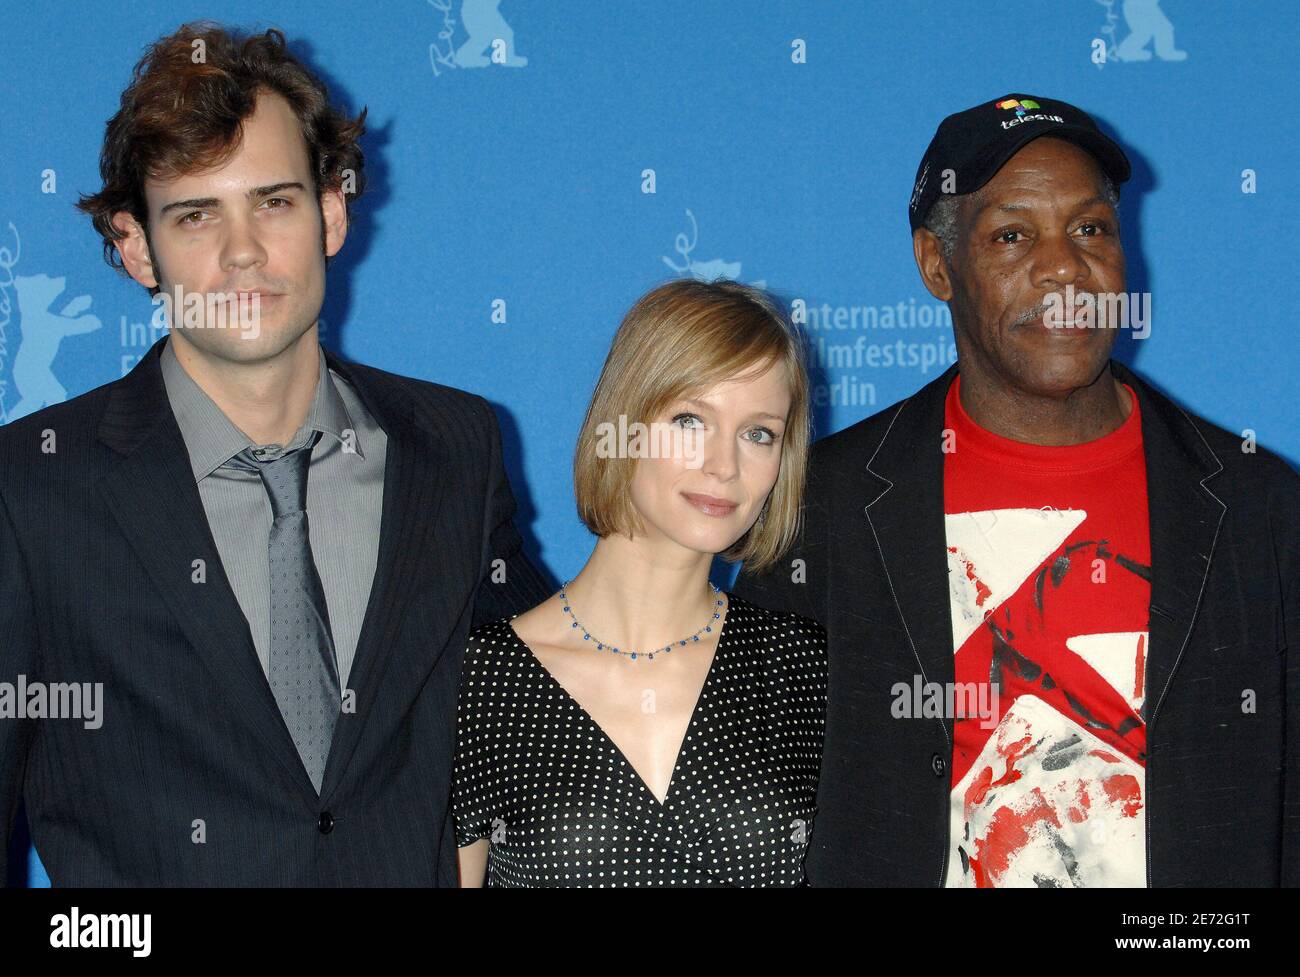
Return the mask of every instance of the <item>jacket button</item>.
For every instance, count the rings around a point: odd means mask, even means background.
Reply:
[[[940,754],[936,753],[932,755],[931,764],[932,769],[935,775],[941,777],[945,774],[946,768],[946,762]]]
[[[327,811],[320,814],[318,820],[318,829],[321,834],[329,834],[332,830],[334,826],[334,819],[330,813]]]

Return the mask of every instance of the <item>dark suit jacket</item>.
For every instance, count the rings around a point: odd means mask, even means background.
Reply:
[[[24,798],[32,837],[54,885],[455,885],[457,873],[449,806],[457,682],[468,627],[522,611],[548,596],[549,588],[522,552],[494,414],[484,398],[346,361],[327,353],[328,364],[351,383],[388,436],[378,563],[350,680],[357,708],[339,719],[319,798],[308,779],[259,663],[248,627],[221,566],[180,433],[166,395],[158,362],[163,339],[122,379],[0,428],[0,682],[103,682],[103,720],[99,730],[73,719],[0,720],[0,814],[5,818],[0,873],[19,801]],[[505,560],[505,583],[489,579],[496,559]],[[206,562],[206,582],[193,582],[195,560]]]
[[[1144,719],[1147,725],[1146,796],[1148,886],[1300,885],[1300,478],[1275,454],[1242,452],[1242,438],[1189,414],[1116,362],[1112,368],[1139,396],[1148,484],[1152,580]],[[779,567],[757,578],[742,574],[734,591],[755,603],[816,618],[829,629],[828,717],[818,813],[807,858],[812,885],[929,886],[944,885],[948,859],[952,742],[951,719],[893,719],[891,688],[898,683],[955,681],[945,547],[942,437],[945,396],[956,366],[903,402],[816,443],[812,453],[804,536]],[[793,583],[788,560],[806,561],[807,583]],[[1255,712],[1242,710],[1246,691],[1253,693]]]

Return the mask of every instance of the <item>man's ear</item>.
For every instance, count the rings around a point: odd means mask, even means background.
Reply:
[[[347,210],[345,196],[341,189],[324,190],[320,196],[320,205],[324,226],[325,252],[328,257],[333,257],[340,251],[347,236],[348,224]]]
[[[953,290],[950,271],[942,252],[942,242],[929,228],[921,227],[914,231],[913,238],[914,257],[925,287],[937,299],[946,302],[952,300]]]
[[[115,246],[127,272],[134,280],[147,288],[159,287],[160,283],[150,255],[149,247],[144,230],[132,215],[124,210],[114,214],[112,218],[113,227],[125,236],[115,241]]]

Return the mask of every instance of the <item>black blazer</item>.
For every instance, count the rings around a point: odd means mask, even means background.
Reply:
[[[1153,569],[1145,704],[1148,886],[1300,885],[1300,477],[1273,453],[1243,453],[1242,438],[1187,413],[1116,362],[1113,371],[1139,396],[1147,471]],[[734,591],[757,604],[815,617],[829,629],[828,718],[817,815],[807,859],[810,882],[822,886],[943,886],[948,862],[951,719],[895,719],[890,710],[893,683],[955,681],[944,532],[942,435],[945,397],[955,366],[913,396],[813,446],[803,537],[781,565],[758,578],[742,574]],[[805,560],[807,583],[794,583],[788,560]],[[1255,712],[1242,711],[1246,690],[1254,693]]]
[[[483,397],[327,356],[328,364],[351,383],[388,436],[378,563],[351,676],[357,710],[339,719],[319,798],[308,779],[257,658],[248,626],[225,576],[163,383],[158,359],[165,337],[124,378],[0,428],[0,682],[103,682],[103,727],[91,730],[75,719],[0,720],[1,877],[18,803],[24,798],[33,840],[54,885],[456,885],[458,870],[449,807],[457,683],[468,627],[522,611],[547,597],[550,589],[521,551],[495,416]],[[505,582],[491,582],[493,560],[505,560]],[[206,561],[206,583],[193,582],[194,560]]]

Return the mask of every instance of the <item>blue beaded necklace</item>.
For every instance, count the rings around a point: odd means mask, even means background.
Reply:
[[[582,629],[584,641],[593,641],[597,651],[608,651],[626,656],[633,660],[642,657],[652,661],[656,654],[672,652],[674,643],[641,652],[626,652],[606,642],[602,642],[587,631],[573,614],[566,591],[572,581],[566,581],[560,592],[564,612],[573,618],[572,628]],[[698,643],[702,634],[711,633],[713,629],[712,621],[718,620],[721,616],[719,609],[726,603],[718,597],[720,589],[710,581],[709,585],[715,598],[715,609],[710,622],[690,636],[675,642],[675,646],[685,646],[689,643]]]

